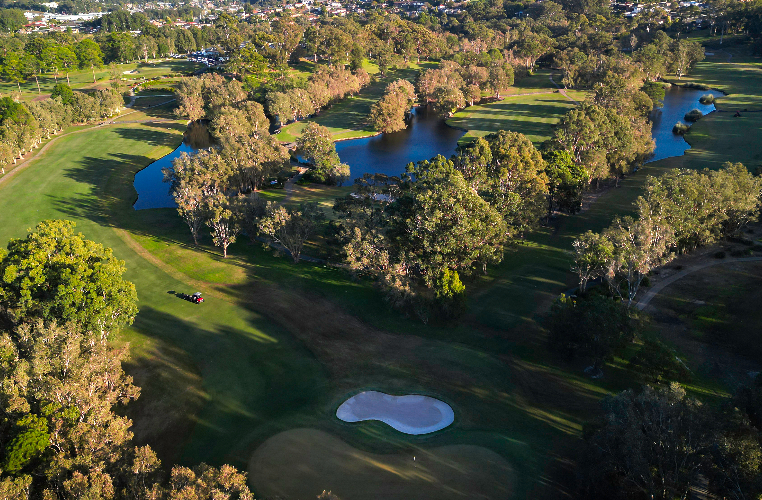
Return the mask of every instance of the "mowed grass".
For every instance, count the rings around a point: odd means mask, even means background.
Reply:
[[[468,107],[456,113],[447,123],[450,125],[469,131],[458,141],[462,144],[500,130],[519,132],[525,135],[538,146],[552,135],[552,127],[567,112],[576,106],[575,101],[584,101],[585,93],[571,90],[566,91],[570,99],[559,93],[551,80],[552,74],[548,71],[539,71],[534,74],[517,80],[515,85],[502,94],[503,98],[499,101]]]
[[[116,68],[124,81],[136,81],[143,78],[147,79],[164,76],[173,73],[190,73],[202,67],[196,63],[179,60],[117,64]],[[34,78],[20,83],[22,100],[27,101],[48,97],[57,83],[67,83],[66,71],[59,71],[57,79],[54,73],[38,74],[39,90]],[[111,78],[111,69],[105,65],[104,68],[95,68],[95,83],[93,79],[93,72],[89,69],[80,70],[76,69],[68,72],[68,82],[73,89],[107,88]],[[19,92],[19,84],[8,82],[0,82],[0,94],[5,95]]]
[[[481,137],[500,130],[519,132],[525,135],[538,146],[552,135],[552,127],[566,113],[577,105],[559,93],[543,92],[538,92],[531,95],[508,96],[500,101],[481,105],[472,106],[460,111],[447,121],[448,124],[469,131],[461,138],[460,143],[466,143],[477,137]]]
[[[456,445],[434,448],[411,447],[403,453],[389,454],[372,454],[352,447],[330,434],[312,429],[294,429],[274,436],[258,449],[249,465],[249,473],[255,483],[267,485],[262,491],[267,497],[282,496],[286,498],[314,498],[325,489],[342,498],[377,500],[396,498],[414,498],[422,500],[455,500],[465,498],[511,498],[515,480],[512,466],[500,456],[486,448],[469,445]],[[303,465],[293,470],[292,461],[297,453],[304,457]],[[336,470],[352,470],[351,474],[335,475]]]
[[[321,366],[274,323],[210,289],[203,289],[208,300],[200,307],[180,299],[169,291],[192,293],[198,287],[169,275],[139,254],[144,251],[113,225],[108,210],[118,207],[129,219],[134,193],[130,181],[135,171],[174,148],[181,139],[181,126],[169,130],[135,123],[92,130],[59,139],[45,154],[0,186],[0,240],[5,241],[12,237],[22,237],[42,219],[63,218],[76,221],[85,236],[114,249],[115,256],[126,261],[127,279],[137,284],[140,312],[133,326],[121,334],[119,341],[132,341],[138,345],[127,368],[136,373],[136,380],[148,381],[140,402],[128,409],[128,415],[139,421],[137,441],[155,444],[165,460],[187,463],[232,461],[242,435],[262,422],[311,404],[321,395],[326,383]]]

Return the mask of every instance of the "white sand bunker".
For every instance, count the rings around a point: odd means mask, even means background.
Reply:
[[[336,414],[339,419],[346,422],[355,422],[367,420],[378,420],[389,425],[398,431],[413,435],[427,434],[445,428],[454,422],[454,412],[448,404],[430,397],[417,395],[394,396],[375,391],[364,391],[350,398],[339,407]]]

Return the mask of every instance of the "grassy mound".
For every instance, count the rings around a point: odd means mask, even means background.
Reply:
[[[249,464],[249,474],[259,496],[313,499],[324,490],[329,490],[343,500],[385,500],[391,498],[414,498],[418,500],[459,500],[465,498],[510,499],[513,492],[513,471],[509,463],[496,453],[484,447],[468,445],[453,445],[428,449],[412,447],[404,453],[379,455],[357,449],[323,431],[301,428],[280,433],[263,443],[255,452]]]
[[[713,94],[705,94],[700,97],[699,102],[704,105],[714,104],[714,99],[715,99]]]
[[[672,130],[673,134],[679,135],[683,135],[688,131],[690,127],[687,125],[681,122],[677,122],[674,126]]]
[[[684,120],[688,122],[695,122],[702,118],[703,117],[703,113],[701,111],[697,109],[693,109],[684,115]]]

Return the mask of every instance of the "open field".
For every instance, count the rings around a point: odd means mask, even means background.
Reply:
[[[468,131],[459,142],[465,143],[477,137],[481,137],[500,130],[506,130],[524,133],[537,147],[544,141],[550,138],[552,125],[558,122],[563,115],[576,105],[561,94],[546,91],[525,95],[509,96],[497,102],[469,107],[457,113],[449,120],[448,124]]]

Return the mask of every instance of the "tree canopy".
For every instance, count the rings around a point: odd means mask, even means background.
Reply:
[[[124,262],[115,258],[112,251],[74,231],[75,223],[67,221],[43,221],[26,238],[10,240],[7,252],[0,261],[0,307],[5,317],[13,323],[18,324],[30,318],[40,318],[48,322],[73,323],[86,330],[90,330],[105,334],[120,327],[131,324],[137,312],[137,295],[134,285],[121,277],[125,273]]]

